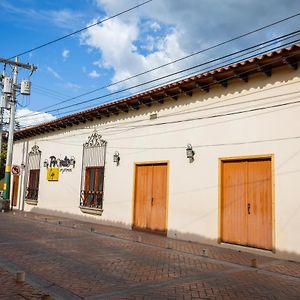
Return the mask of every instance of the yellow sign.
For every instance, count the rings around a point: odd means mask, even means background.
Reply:
[[[47,180],[50,181],[58,181],[59,179],[59,168],[48,168],[47,171]]]

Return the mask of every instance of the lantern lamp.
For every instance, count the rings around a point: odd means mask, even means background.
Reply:
[[[113,156],[113,162],[116,163],[117,167],[119,165],[120,159],[120,155],[118,151],[116,151]]]
[[[189,160],[190,164],[191,163],[194,161],[194,157],[195,153],[193,149],[191,144],[187,144],[186,151],[186,155]]]

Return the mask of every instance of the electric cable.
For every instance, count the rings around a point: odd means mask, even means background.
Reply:
[[[110,96],[142,86],[176,75],[202,66],[208,64],[239,54],[246,51],[260,47],[261,48],[253,51],[255,52],[262,49],[265,44],[272,43],[264,47],[269,47],[273,44],[277,44],[279,39],[285,38],[285,39],[289,38],[293,35],[299,35],[300,30],[295,31],[295,32],[261,43],[226,55],[194,66],[163,76],[159,77],[155,79],[129,87],[124,89],[107,94],[101,96],[86,100],[70,105],[55,109],[50,110],[43,112],[37,112],[22,116],[24,118],[34,116],[45,113],[49,113],[61,110],[91,102]],[[280,45],[280,47],[292,44],[300,40],[295,40],[287,43],[283,45]],[[272,51],[279,48],[279,46],[272,48],[267,51]],[[260,55],[266,53],[264,51],[254,55]],[[189,74],[184,76],[189,76]]]
[[[122,15],[140,7],[148,3],[154,1],[152,0],[148,0],[144,2],[136,5],[130,8],[115,14],[100,21],[98,21],[92,24],[80,29],[73,32],[50,41],[38,46],[15,55],[9,58],[8,60],[10,60],[16,57],[19,57],[37,50],[50,45],[57,42],[69,37],[77,34],[95,26],[103,23],[107,21]]]
[[[66,100],[61,103],[65,103],[69,101],[77,99],[95,92],[127,81],[138,77],[157,70],[159,69],[178,62],[189,58],[194,56],[208,51],[224,45],[242,38],[252,34],[263,30],[291,19],[300,16],[300,13],[298,13],[293,15],[264,26],[243,34],[237,36],[228,40],[219,43],[209,47],[190,54],[167,63],[156,67],[145,71],[126,78],[115,82],[84,93]],[[55,104],[39,109],[42,110],[48,109],[50,108],[57,105],[62,104],[60,103],[56,104]]]

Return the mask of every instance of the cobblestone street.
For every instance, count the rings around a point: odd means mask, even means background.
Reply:
[[[0,221],[0,299],[47,299],[46,295],[50,295],[52,299],[215,299],[300,299],[300,263],[285,261],[233,250],[170,239],[160,236],[64,218],[20,212],[13,213],[1,213]],[[26,283],[16,283],[15,274],[19,270],[26,272]],[[251,267],[251,259],[256,259],[257,268]]]

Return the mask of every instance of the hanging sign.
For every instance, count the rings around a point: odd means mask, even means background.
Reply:
[[[52,168],[51,167],[47,169],[47,180],[50,181],[58,181],[59,179],[59,168],[56,167]]]
[[[12,175],[17,176],[21,175],[20,174],[20,167],[17,165],[13,165],[11,169],[11,171]]]

